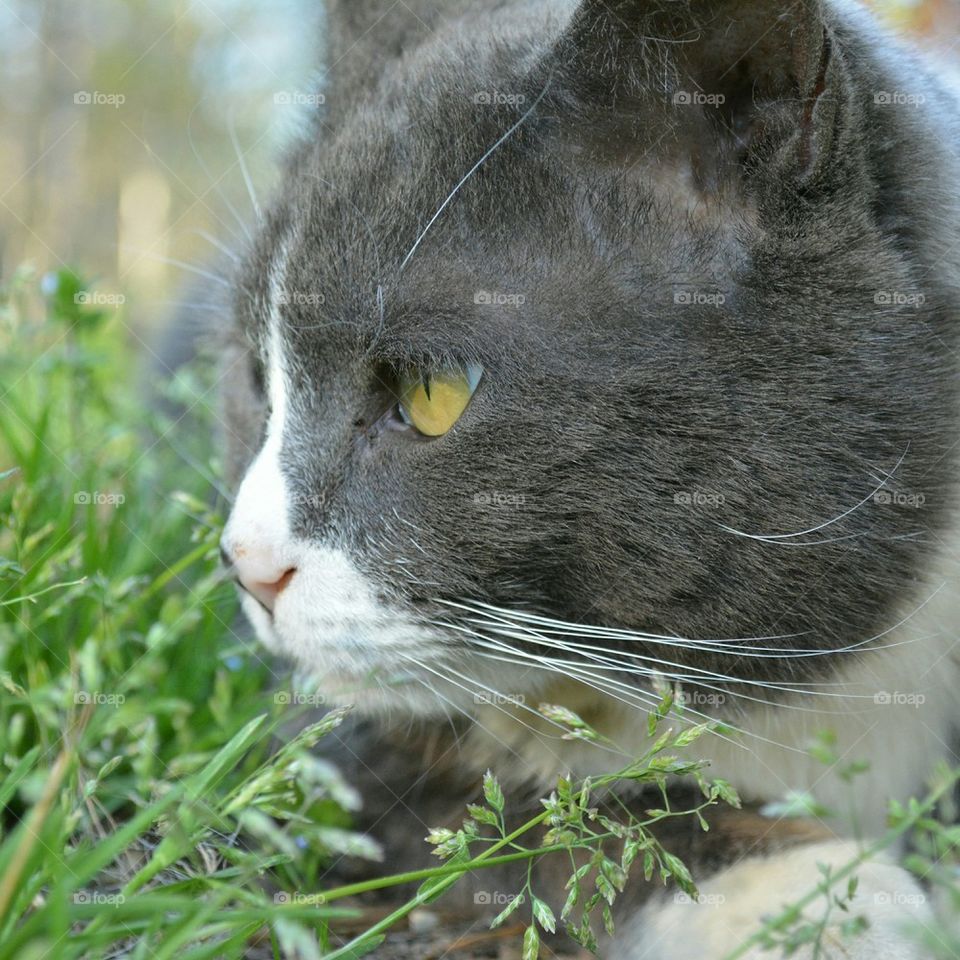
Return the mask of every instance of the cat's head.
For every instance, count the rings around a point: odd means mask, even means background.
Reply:
[[[832,10],[810,0],[782,10],[765,2],[585,2],[563,13],[555,3],[494,4],[484,12],[423,15],[408,35],[373,25],[376,3],[345,4],[332,61],[351,57],[349,40],[376,65],[327,86],[328,105],[290,159],[281,192],[236,280],[235,341],[225,372],[232,462],[245,470],[223,543],[244,584],[244,608],[264,642],[326,678],[329,692],[366,702],[444,708],[443,699],[469,706],[477,696],[528,695],[558,672],[619,695],[657,670],[678,681],[795,680],[829,659],[815,656],[784,662],[756,651],[837,649],[883,632],[918,574],[945,509],[945,413],[952,398],[940,294],[910,230],[935,212],[914,198],[907,224],[903,173],[882,152],[916,137],[921,122],[877,100],[868,44]],[[926,176],[926,147],[912,143],[913,174]]]

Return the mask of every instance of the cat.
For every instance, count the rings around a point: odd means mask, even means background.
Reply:
[[[328,3],[323,101],[286,159],[282,184],[232,282],[232,315],[220,333],[227,466],[237,492],[223,539],[223,557],[238,578],[244,611],[264,645],[320,678],[327,703],[354,703],[362,721],[341,738],[352,776],[369,778],[367,822],[375,835],[403,822],[392,856],[400,866],[430,859],[421,839],[435,814],[455,821],[487,766],[518,796],[535,797],[567,769],[580,777],[611,770],[610,752],[564,738],[535,709],[542,701],[572,708],[631,756],[647,745],[646,715],[665,682],[682,691],[689,719],[720,718],[743,733],[702,739],[694,751],[741,792],[745,807],[711,813],[711,832],[677,820],[665,836],[713,901],[693,904],[636,879],[619,905],[616,935],[602,946],[608,958],[721,957],[820,878],[817,863],[846,864],[859,847],[834,821],[772,819],[760,809],[790,790],[811,790],[831,808],[855,806],[866,835],[882,832],[887,799],[914,794],[940,757],[954,761],[960,657],[957,582],[957,330],[960,313],[960,108],[935,66],[884,34],[862,8],[839,0],[804,0],[781,6],[754,0],[404,0],[340,0]],[[923,888],[892,860],[863,864],[850,913],[867,916],[869,929],[839,947],[848,958],[921,957],[901,923],[931,916]],[[871,762],[849,785],[805,750],[821,729],[833,728],[839,757]],[[841,935],[827,926],[828,955]]]

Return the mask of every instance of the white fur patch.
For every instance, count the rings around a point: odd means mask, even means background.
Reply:
[[[843,685],[831,689],[849,691],[849,699],[791,696],[784,705],[759,707],[749,712],[740,724],[754,735],[744,739],[742,747],[712,737],[698,753],[711,761],[713,771],[732,782],[746,799],[764,800],[792,789],[810,790],[824,805],[839,811],[855,810],[859,827],[875,833],[883,828],[888,797],[902,799],[922,791],[938,760],[952,756],[950,740],[958,715],[956,693],[960,686],[960,604],[952,583],[927,611],[881,642],[901,645],[858,657],[845,655],[844,667],[830,680]],[[836,733],[835,750],[842,766],[859,759],[868,761],[871,768],[848,784],[805,751],[818,732],[827,729]]]
[[[242,594],[242,607],[262,643],[271,650],[289,657],[331,701],[360,702],[371,708],[401,704],[422,713],[440,713],[444,707],[419,684],[411,684],[412,668],[409,656],[428,658],[436,655],[429,632],[379,598],[375,587],[337,543],[318,544],[294,537],[290,523],[291,491],[281,469],[280,452],[289,420],[289,382],[280,327],[279,303],[284,283],[287,247],[282,246],[271,271],[266,344],[266,386],[271,408],[265,442],[241,483],[224,535],[224,546],[230,555],[243,558],[250,578],[271,582],[288,567],[297,570],[274,602],[272,614],[247,593]]]
[[[271,272],[267,344],[267,388],[271,410],[264,444],[242,481],[223,538],[225,548],[233,557],[243,557],[254,579],[269,581],[275,579],[275,571],[298,566],[299,554],[289,531],[289,494],[280,467],[280,453],[287,406],[287,390],[279,328],[278,302],[286,254],[283,248]],[[263,567],[262,576],[257,570],[258,563]]]
[[[700,883],[696,901],[680,893],[666,899],[657,898],[620,929],[609,960],[660,960],[667,957],[721,960],[761,927],[761,922],[813,889],[822,878],[817,866],[820,862],[838,868],[851,861],[860,852],[851,842],[826,842],[792,849],[772,856],[749,858]],[[927,954],[905,930],[906,922],[929,923],[933,912],[922,889],[908,873],[886,861],[869,861],[856,871],[859,883],[848,913],[833,908],[822,938],[820,958],[834,957],[849,960],[920,960]],[[843,938],[839,926],[856,915],[867,918],[868,930],[852,938]],[[828,900],[819,895],[804,914],[809,921],[822,920]],[[755,947],[744,955],[745,960],[764,960],[778,954]],[[813,958],[813,947],[805,947],[791,956],[799,960]],[[839,883],[834,893],[845,895],[846,883]]]

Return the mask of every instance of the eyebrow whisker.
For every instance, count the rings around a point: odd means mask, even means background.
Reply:
[[[543,88],[531,105],[525,112],[479,159],[457,184],[430,219],[400,264],[399,271],[403,271],[423,240],[440,216],[462,188],[484,164],[529,118],[546,95],[553,81],[553,71],[551,71]]]

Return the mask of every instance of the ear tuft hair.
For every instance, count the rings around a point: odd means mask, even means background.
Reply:
[[[804,183],[824,172],[830,164],[848,81],[824,5],[818,0],[801,0],[786,9],[758,0],[582,0],[554,51],[554,62],[566,75],[568,87],[583,107],[599,113],[615,125],[654,124],[688,144],[705,183],[721,176],[721,168],[734,161],[750,174],[773,167],[777,177]],[[711,143],[712,156],[702,156],[704,143]]]

